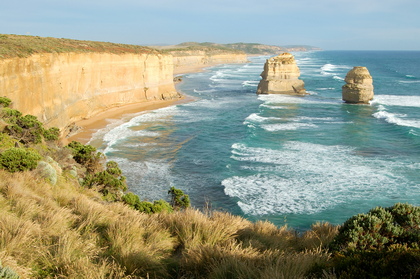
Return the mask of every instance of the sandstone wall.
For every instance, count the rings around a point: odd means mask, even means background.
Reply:
[[[209,54],[204,51],[190,51],[192,52],[184,51],[175,52],[177,51],[171,53],[173,56],[174,74],[180,74],[195,71],[201,68],[208,67],[220,64],[246,63],[248,61],[246,53],[227,53],[213,54]]]
[[[342,98],[346,103],[363,104],[367,104],[373,99],[374,95],[373,79],[366,67],[357,66],[348,72],[345,78],[346,84],[342,86]]]
[[[12,99],[13,103],[12,107],[21,111],[25,114],[31,114],[36,116],[49,127],[54,126],[62,129],[71,123],[94,115],[109,108],[126,104],[161,99],[178,98],[179,96],[175,89],[173,81],[173,60],[171,55],[151,54],[125,54],[95,53],[66,53],[58,54],[51,53],[33,55],[27,58],[0,59],[0,95]]]

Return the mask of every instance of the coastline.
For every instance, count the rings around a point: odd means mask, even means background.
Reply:
[[[190,102],[195,100],[193,97],[178,91],[181,97],[177,99],[165,100],[157,100],[138,103],[133,103],[111,108],[101,112],[87,119],[74,122],[75,127],[76,125],[80,129],[70,136],[61,138],[60,141],[63,145],[66,145],[72,141],[77,141],[83,144],[87,144],[91,139],[93,134],[97,131],[107,126],[110,119],[121,119],[124,115],[150,111],[179,104]],[[194,65],[179,67],[178,69],[174,69],[174,77],[185,74],[202,72],[206,70],[206,68],[220,65],[220,63],[211,63],[204,65]]]
[[[72,141],[77,141],[83,144],[87,144],[91,140],[92,136],[96,131],[105,127],[109,124],[108,120],[113,119],[121,119],[124,115],[145,112],[158,109],[175,105],[189,102],[194,100],[193,97],[180,93],[181,98],[168,100],[157,100],[138,103],[134,103],[108,109],[93,116],[88,119],[86,119],[75,122],[75,125],[81,129],[69,137],[63,138],[61,140],[62,144],[66,145]]]

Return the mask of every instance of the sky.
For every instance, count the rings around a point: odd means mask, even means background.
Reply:
[[[178,44],[184,42],[200,42],[233,43],[237,42],[258,43],[281,46],[290,45],[311,45],[327,50],[420,50],[420,0],[241,0],[124,0],[21,0],[17,1],[3,1],[0,7],[0,33],[99,41],[144,45]]]

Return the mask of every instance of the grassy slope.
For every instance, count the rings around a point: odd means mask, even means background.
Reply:
[[[103,52],[119,54],[126,53],[160,53],[157,50],[147,47],[135,45],[120,44],[104,42],[88,41],[75,40],[33,36],[11,35],[0,34],[0,58],[27,57],[36,53],[53,53],[76,52]]]

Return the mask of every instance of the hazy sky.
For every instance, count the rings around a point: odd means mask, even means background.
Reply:
[[[225,43],[240,42],[252,42],[276,45],[305,44],[333,50],[345,49],[364,50],[420,50],[420,0],[239,0],[121,0],[117,1],[101,0],[22,0],[18,1],[3,1],[0,8],[0,34],[22,34],[88,40],[104,41],[145,45],[152,44],[175,44],[188,41]]]

